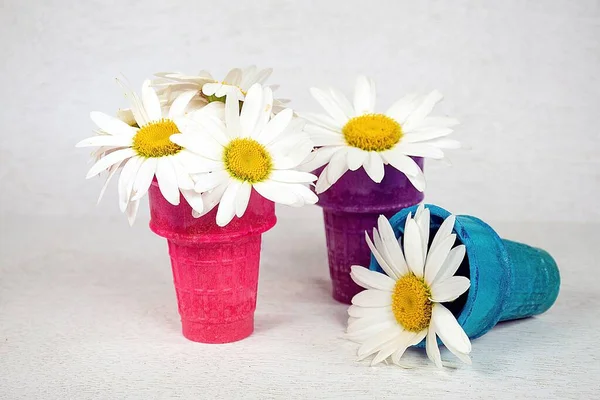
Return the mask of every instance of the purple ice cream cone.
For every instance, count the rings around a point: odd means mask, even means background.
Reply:
[[[350,304],[353,296],[363,290],[350,278],[350,267],[354,264],[369,268],[371,254],[365,240],[365,231],[371,232],[376,225],[378,217],[382,214],[389,218],[402,209],[419,203],[423,200],[424,194],[415,189],[406,176],[401,172],[386,164],[384,178],[380,184],[374,183],[362,168],[356,171],[348,171],[333,185],[327,190],[319,195],[319,204],[323,209],[330,273],[333,289],[333,298],[343,303]],[[418,165],[423,169],[423,158],[414,158]],[[321,169],[315,173],[320,175]]]

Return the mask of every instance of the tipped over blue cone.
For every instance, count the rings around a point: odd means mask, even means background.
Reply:
[[[453,311],[468,337],[474,339],[486,333],[500,321],[519,319],[543,313],[553,305],[558,295],[560,284],[559,272],[555,261],[546,251],[523,244],[500,238],[490,226],[476,217],[457,214],[454,229],[458,241],[465,245],[467,255],[456,274],[469,277],[471,284],[470,289],[457,300],[446,305]],[[417,206],[401,210],[390,219],[396,238],[402,235],[408,212],[415,214]],[[445,218],[452,215],[444,209],[433,205],[425,205],[430,210],[432,231],[436,231]],[[381,271],[377,261],[372,257],[370,269]]]

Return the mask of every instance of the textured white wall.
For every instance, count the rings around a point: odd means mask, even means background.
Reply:
[[[113,79],[122,72],[136,85],[153,72],[163,70],[196,71],[205,68],[219,75],[234,66],[254,64],[276,68],[271,81],[281,83],[280,96],[292,98],[295,109],[319,110],[308,94],[309,86],[331,84],[350,91],[357,73],[367,73],[379,83],[379,104],[384,106],[408,91],[438,89],[447,96],[440,110],[463,120],[455,136],[472,149],[451,154],[453,168],[431,162],[426,166],[429,185],[426,199],[457,212],[468,212],[491,220],[557,220],[600,221],[597,204],[600,193],[599,134],[597,118],[600,104],[600,2],[591,0],[503,1],[290,1],[264,0],[242,1],[69,1],[1,0],[0,5],[0,87],[2,91],[0,157],[1,213],[111,215],[119,213],[114,186],[100,207],[94,207],[101,181],[85,182],[87,151],[73,148],[74,143],[88,135],[92,126],[87,114],[92,110],[110,111],[126,103]]]

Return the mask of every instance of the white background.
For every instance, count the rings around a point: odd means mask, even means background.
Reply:
[[[427,397],[427,393],[493,397],[498,391],[511,396],[592,398],[598,387],[593,378],[600,373],[592,341],[599,329],[596,261],[591,253],[598,242],[600,179],[598,114],[600,101],[600,2],[587,0],[507,1],[203,1],[118,1],[0,0],[0,128],[0,236],[0,398],[193,398],[324,397],[342,394],[348,397]],[[446,97],[438,111],[462,120],[454,136],[468,148],[450,153],[453,166],[428,161],[426,200],[455,212],[473,214],[496,225],[500,234],[547,248],[558,260],[564,281],[557,306],[539,318],[503,325],[474,343],[474,366],[442,374],[427,367],[413,372],[354,363],[354,346],[342,340],[345,307],[330,300],[321,217],[316,206],[297,211],[279,208],[280,224],[265,236],[256,332],[250,339],[228,346],[197,346],[180,337],[165,242],[147,231],[147,208],[142,205],[136,226],[131,230],[118,210],[116,188],[112,186],[100,206],[95,206],[101,180],[84,181],[88,153],[73,144],[91,134],[90,110],[111,112],[127,104],[113,78],[123,72],[136,87],[154,72],[174,69],[191,74],[205,68],[222,78],[229,68],[253,64],[276,69],[269,83],[280,83],[279,96],[293,99],[292,107],[305,112],[319,110],[307,91],[310,86],[334,85],[350,94],[357,74],[366,73],[377,81],[381,110],[407,92],[439,89]],[[413,356],[425,366],[422,353]]]

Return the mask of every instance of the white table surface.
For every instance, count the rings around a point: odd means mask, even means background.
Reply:
[[[491,223],[502,236],[547,249],[557,259],[562,275],[562,288],[556,304],[544,315],[515,322],[503,323],[473,342],[473,365],[438,371],[420,350],[409,351],[406,360],[417,367],[409,371],[393,366],[368,367],[368,361],[355,362],[356,344],[343,339],[347,306],[331,300],[323,228],[319,208],[309,207],[295,212],[286,208],[278,208],[279,224],[264,237],[255,333],[244,341],[223,345],[208,345],[189,342],[181,334],[165,239],[155,236],[147,227],[147,217],[142,215],[131,230],[123,218],[99,219],[100,212],[87,219],[3,217],[0,221],[0,399],[174,399],[365,398],[423,399],[430,398],[591,399],[600,397],[600,364],[595,347],[600,329],[597,250],[600,243],[599,225],[544,223]],[[453,357],[443,350],[446,360]]]

